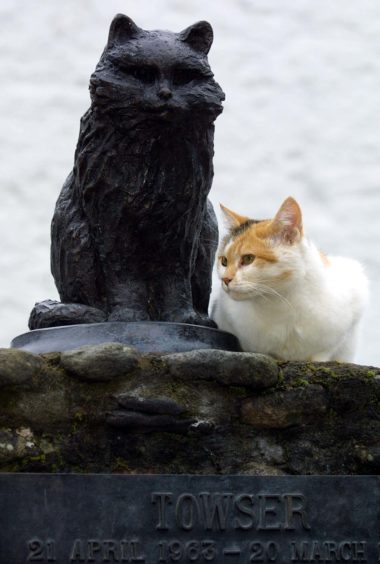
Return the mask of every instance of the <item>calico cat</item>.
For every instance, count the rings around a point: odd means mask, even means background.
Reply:
[[[179,33],[142,30],[127,16],[117,15],[111,25],[107,45],[90,80],[91,106],[82,119],[74,166],[58,199],[52,223],[51,267],[62,303],[48,300],[37,305],[32,312],[29,325],[31,329],[60,325],[101,321],[161,320],[215,326],[207,314],[211,283],[211,275],[218,238],[216,217],[207,196],[212,184],[214,120],[222,111],[223,92],[214,79],[207,58],[213,39],[212,27],[206,22],[199,22]]]
[[[219,328],[235,334],[239,339],[243,350],[264,353],[283,360],[340,361],[349,361],[353,359],[357,343],[359,324],[367,298],[367,279],[360,264],[349,258],[326,256],[317,250],[315,246],[304,234],[301,209],[293,198],[287,198],[272,220],[256,221],[240,215],[222,206],[225,217],[229,225],[229,232],[220,245],[217,267],[218,275],[222,282],[219,293],[213,308],[212,316]]]

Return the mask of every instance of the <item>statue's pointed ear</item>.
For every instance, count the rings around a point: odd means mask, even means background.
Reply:
[[[122,43],[130,39],[135,37],[139,34],[140,28],[138,28],[131,18],[122,14],[117,14],[114,18],[112,22],[110,27],[108,39],[108,43]]]
[[[204,21],[200,21],[182,31],[179,35],[179,38],[183,41],[189,44],[193,49],[202,53],[207,54],[211,47],[213,40],[213,31],[211,26],[208,22]]]

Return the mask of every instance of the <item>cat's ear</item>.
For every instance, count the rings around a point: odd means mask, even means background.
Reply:
[[[283,203],[272,222],[272,227],[275,237],[280,237],[282,241],[291,244],[298,242],[301,238],[303,234],[302,217],[302,213],[299,205],[294,198],[288,197]]]
[[[201,21],[196,23],[182,31],[179,35],[180,40],[189,44],[194,50],[198,51],[207,55],[211,47],[213,40],[213,31],[211,25],[205,21]]]
[[[242,216],[224,206],[224,205],[220,204],[221,210],[222,210],[226,225],[230,230],[232,230],[247,222],[249,219],[248,217]]]
[[[131,18],[122,14],[117,14],[111,23],[108,39],[108,43],[123,43],[137,36],[141,30],[133,21]]]

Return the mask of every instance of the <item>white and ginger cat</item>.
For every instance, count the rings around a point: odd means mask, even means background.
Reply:
[[[244,351],[264,353],[282,360],[349,361],[353,359],[357,343],[359,323],[367,300],[368,290],[367,279],[360,264],[349,258],[324,256],[304,234],[301,210],[296,201],[288,197],[272,220],[257,221],[241,216],[221,205],[229,227],[229,232],[220,245],[217,261],[218,274],[222,284],[213,307],[212,316],[220,329],[228,331],[237,336]]]

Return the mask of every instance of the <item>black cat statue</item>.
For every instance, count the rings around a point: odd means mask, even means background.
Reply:
[[[34,330],[76,325],[76,331],[60,333],[74,336],[75,343],[81,343],[84,331],[86,341],[96,341],[95,329],[87,324],[100,324],[100,341],[118,339],[109,331],[122,331],[118,323],[123,322],[124,341],[139,333],[157,331],[157,327],[141,329],[141,322],[160,322],[215,327],[207,314],[211,287],[211,275],[218,236],[217,224],[212,207],[207,198],[212,183],[214,120],[222,111],[223,92],[214,79],[207,58],[214,32],[208,22],[199,22],[178,33],[142,30],[126,15],[117,15],[112,22],[107,45],[90,80],[91,107],[82,118],[73,171],[66,181],[57,202],[52,224],[51,268],[62,302],[47,300],[36,304],[30,316],[29,327]],[[160,329],[170,333],[169,340],[173,339],[173,327]],[[21,336],[14,340],[13,346],[23,346],[18,340]],[[237,348],[234,344],[225,344],[221,348]],[[215,346],[213,335],[207,346]],[[77,324],[86,324],[82,332]],[[180,331],[195,331],[189,327]]]

